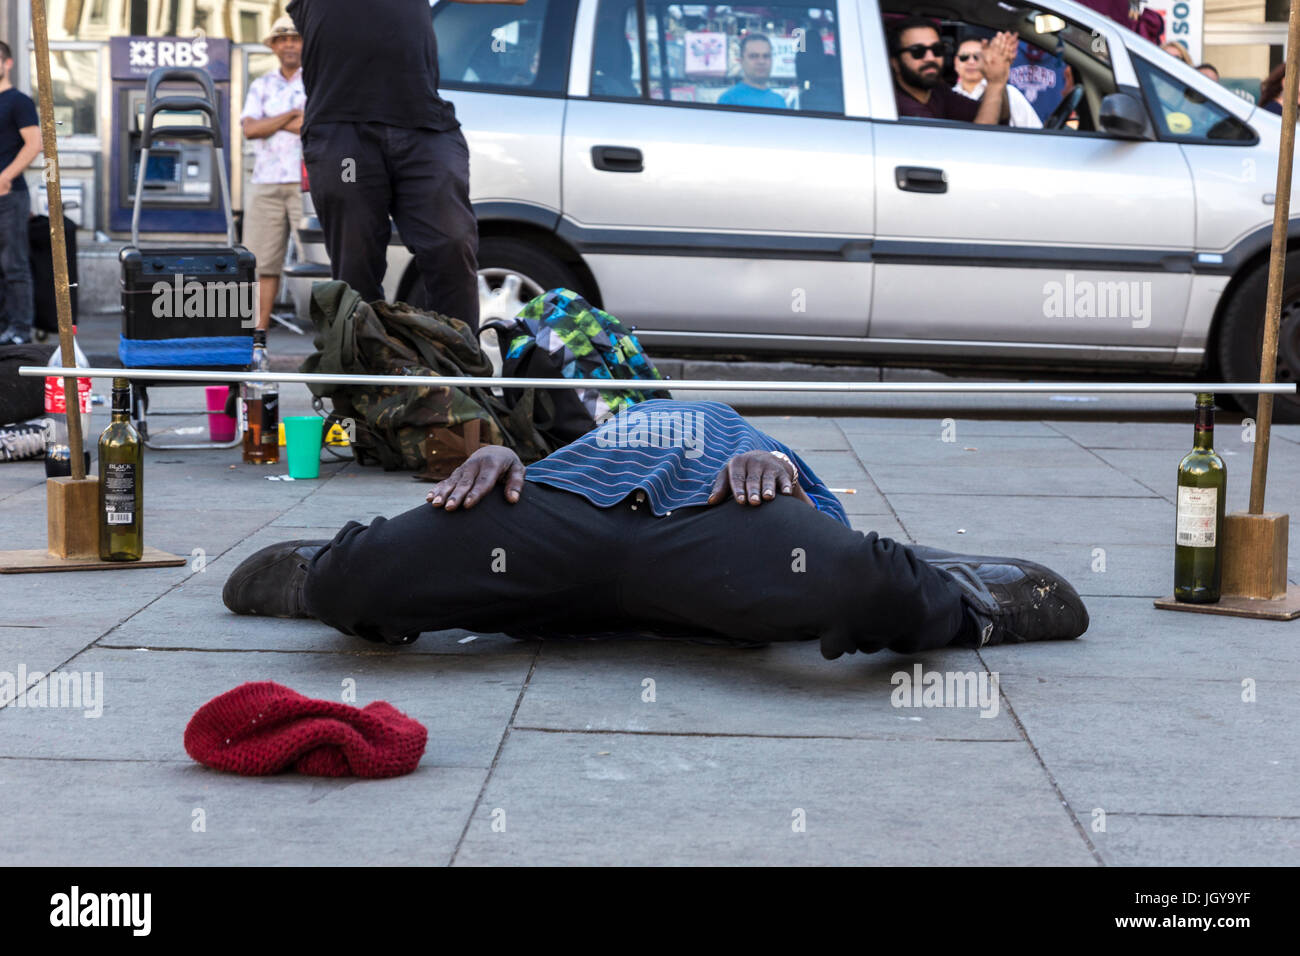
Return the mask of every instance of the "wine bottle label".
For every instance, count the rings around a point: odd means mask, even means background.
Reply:
[[[1216,547],[1217,489],[1179,486],[1177,500],[1176,545],[1192,547]]]
[[[104,503],[107,525],[133,524],[136,493],[136,465],[132,463],[121,463],[105,462]]]

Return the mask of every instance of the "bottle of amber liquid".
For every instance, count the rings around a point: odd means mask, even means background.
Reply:
[[[278,464],[279,432],[278,387],[275,383],[257,382],[246,382],[241,385],[240,417],[243,428],[243,461],[247,463],[264,464]],[[266,331],[256,329],[253,334],[253,359],[250,371],[268,371],[270,367],[266,349]]]
[[[98,496],[99,550],[101,561],[135,561],[141,559],[143,552],[143,460],[141,439],[130,421],[131,395],[129,380],[116,377],[113,381],[111,422],[100,436],[98,444],[99,480]]]
[[[1214,603],[1220,599],[1222,564],[1222,546],[1226,483],[1226,468],[1222,459],[1213,449],[1214,420],[1213,415],[1214,398],[1213,394],[1197,394],[1194,447],[1179,465],[1177,476],[1175,555],[1175,600],[1192,603]]]

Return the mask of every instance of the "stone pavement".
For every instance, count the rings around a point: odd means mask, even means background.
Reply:
[[[146,452],[147,542],[192,560],[175,569],[0,576],[0,671],[102,673],[102,711],[0,705],[0,840],[7,862],[34,864],[750,864],[1300,864],[1296,728],[1300,721],[1300,626],[1153,610],[1150,600],[1171,590],[1174,467],[1190,443],[1190,423],[1120,425],[1050,414],[1037,421],[984,420],[953,411],[925,417],[761,417],[758,425],[797,449],[830,487],[856,489],[842,497],[857,529],[957,550],[1034,557],[1064,572],[1087,599],[1093,626],[1081,641],[940,652],[917,659],[886,653],[824,661],[814,642],[740,650],[658,642],[526,644],[492,634],[430,633],[410,647],[390,648],[343,636],[315,622],[234,617],[223,608],[219,591],[229,571],[252,551],[280,539],[330,537],[340,524],[421,505],[427,485],[347,463],[324,464],[320,481],[267,481],[285,468],[244,466],[234,451]],[[206,770],[185,755],[181,733],[195,709],[216,694],[249,680],[276,680],[312,697],[336,699],[354,681],[357,704],[383,698],[429,727],[428,750],[415,774],[389,781],[240,777]],[[40,462],[0,465],[0,536],[6,549],[44,546],[43,473]],[[893,707],[894,674],[930,671],[999,675],[999,692],[986,707]],[[1300,426],[1275,432],[1269,508],[1300,515]],[[1250,450],[1231,425],[1219,431],[1230,471],[1229,508],[1244,507]],[[284,388],[285,414],[306,412],[306,389]],[[199,404],[196,391],[161,390],[159,405]],[[954,418],[955,441],[941,441],[942,417]],[[1293,587],[1300,536],[1291,533]]]

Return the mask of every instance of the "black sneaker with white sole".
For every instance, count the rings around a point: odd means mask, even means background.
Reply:
[[[910,550],[929,564],[948,573],[959,586],[978,635],[976,646],[1047,640],[1065,640],[1077,638],[1087,630],[1089,619],[1086,608],[1076,590],[1062,577],[1044,566],[1019,558],[967,555],[921,546],[908,546]]]
[[[237,614],[295,618],[309,617],[302,597],[310,560],[329,541],[321,540],[294,540],[263,548],[239,564],[230,575],[223,588],[222,599],[227,608]]]

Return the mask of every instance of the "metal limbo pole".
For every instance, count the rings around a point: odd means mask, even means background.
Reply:
[[[125,378],[135,381],[193,382],[197,385],[224,382],[264,381],[283,384],[352,385],[395,385],[413,387],[450,387],[567,389],[590,388],[606,391],[651,391],[659,389],[702,391],[845,393],[963,393],[1010,394],[1078,393],[1089,394],[1192,394],[1199,393],[1300,395],[1300,390],[1295,383],[1217,382],[990,382],[855,382],[579,379],[413,376],[373,374],[332,374],[289,372],[226,372],[176,369],[110,368],[54,369],[24,365],[17,370],[20,377],[32,377],[71,372],[88,378]]]
[[[53,110],[49,46],[45,0],[32,0],[32,21],[36,60],[39,107],[44,155],[44,178],[47,190],[57,315],[62,362],[66,369],[75,367],[67,254],[58,160],[57,133]],[[80,403],[75,372],[63,379],[73,480],[81,481],[87,478],[83,450],[86,437],[82,433],[79,405],[74,411],[74,403]]]
[[[1285,68],[1281,138],[1279,147],[1274,214],[1261,359],[1260,383],[1275,382],[1282,294],[1284,282],[1298,102],[1300,90],[1300,1],[1290,3]],[[1252,516],[1262,514],[1265,500],[1273,405],[1272,394],[1261,393],[1258,401],[1249,512]]]

